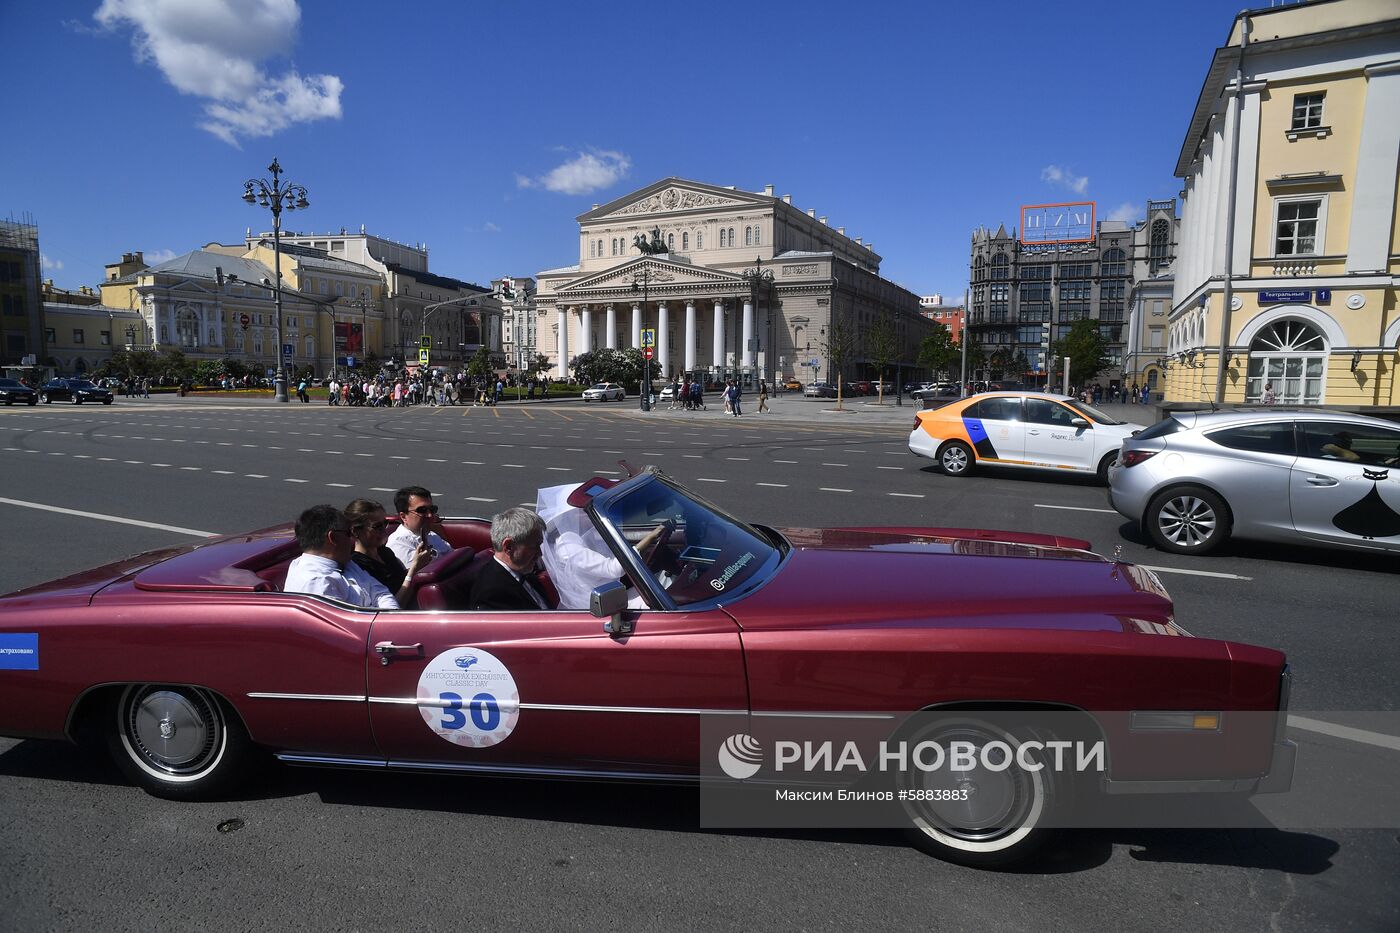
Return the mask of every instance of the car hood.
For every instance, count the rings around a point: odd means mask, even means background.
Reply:
[[[1087,550],[1087,542],[1036,535],[952,529],[784,529],[794,548],[772,578],[761,588],[724,608],[747,630],[867,627],[1015,628],[1183,634],[1172,625],[1172,602],[1154,573],[1134,565],[1111,561]]]

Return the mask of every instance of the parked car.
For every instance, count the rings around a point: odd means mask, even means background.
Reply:
[[[598,383],[583,391],[582,397],[585,402],[592,401],[622,401],[625,397],[625,391],[621,385],[612,383]]]
[[[789,379],[783,384],[783,388],[787,391],[799,391],[803,390],[803,383],[794,378],[793,379]]]
[[[944,399],[956,398],[961,394],[957,383],[926,383],[926,387],[916,390],[911,395],[917,400]]]
[[[34,389],[17,380],[9,378],[0,378],[0,400],[8,406],[18,403],[34,406],[37,402],[38,396]]]
[[[804,397],[817,398],[822,398],[835,397],[837,393],[835,387],[829,384],[822,382],[813,382],[806,385],[803,390]]]
[[[904,804],[909,839],[930,854],[975,865],[996,865],[1030,856],[1074,797],[1111,792],[1272,792],[1289,788],[1296,748],[1282,737],[1290,674],[1281,651],[1194,637],[1175,623],[1173,603],[1153,571],[1092,554],[1084,541],[1045,534],[931,527],[776,528],[748,523],[697,497],[654,468],[623,479],[591,477],[566,497],[645,605],[629,611],[629,590],[618,580],[591,589],[591,610],[469,611],[474,573],[489,563],[490,527],[485,519],[446,518],[438,530],[454,547],[408,581],[417,610],[365,609],[322,596],[280,591],[298,546],[289,525],[154,551],[0,597],[0,735],[103,743],[127,779],[156,796],[185,801],[233,793],[265,752],[288,765],[657,781],[741,778],[726,767],[717,727],[734,742],[795,715],[802,733],[863,722],[926,744],[959,741],[983,767],[957,768],[961,796],[934,796],[947,774],[905,768],[898,779],[921,794]],[[1028,717],[1056,711],[1066,725],[1036,732],[1042,747],[1075,739],[1102,746],[1098,769],[1068,774],[1031,755],[997,721],[1006,711]],[[547,573],[537,579],[551,605],[555,588]],[[917,716],[919,732],[900,733]]]
[[[922,381],[920,382],[911,382],[906,384],[903,389],[904,393],[912,396],[916,392],[927,388],[931,388],[937,384],[930,381]]]
[[[1118,462],[1109,471],[1109,504],[1137,523],[1160,549],[1182,554],[1207,554],[1233,537],[1364,550],[1400,552],[1400,425],[1378,418],[1319,408],[1287,409],[1268,407],[1205,412],[1177,412],[1125,442]]]
[[[1096,474],[1103,483],[1123,441],[1144,426],[1123,422],[1069,397],[1029,392],[1010,393],[984,393],[934,409],[919,411],[909,438],[909,449],[916,455],[933,459],[950,476],[967,476],[979,464],[994,464],[1021,468],[1057,470]]]
[[[42,386],[39,393],[39,399],[47,404],[56,401],[69,401],[74,404],[81,404],[85,402],[100,402],[108,405],[112,404],[114,397],[111,390],[98,386],[84,378],[56,378],[49,381]]]

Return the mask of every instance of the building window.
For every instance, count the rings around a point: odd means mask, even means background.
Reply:
[[[314,358],[315,353],[314,338],[308,335],[305,339],[305,354],[308,359]]]
[[[689,236],[688,232],[683,232],[682,237],[682,251],[689,251]]]
[[[187,308],[179,311],[176,316],[176,334],[178,346],[185,348],[195,348],[199,346],[198,317],[192,310]]]
[[[978,256],[974,258],[973,269],[973,282],[985,281],[986,275],[986,265],[984,257]]]
[[[590,240],[588,244],[589,254],[589,259],[594,258],[594,243]]]
[[[995,280],[1003,280],[1009,278],[1009,257],[1004,254],[997,254],[992,261],[992,268],[991,277]]]
[[[1308,323],[1296,320],[1283,320],[1267,326],[1250,345],[1246,388],[1246,402],[1257,402],[1262,399],[1265,383],[1271,384],[1279,404],[1319,404],[1322,400],[1328,346],[1322,334]]]
[[[1322,241],[1321,231],[1325,215],[1324,202],[1321,198],[1294,200],[1280,200],[1275,202],[1275,256],[1314,255],[1319,253],[1319,246]]]
[[[1040,263],[1020,266],[1018,277],[1023,281],[1048,280],[1051,278],[1051,268],[1049,264]]]
[[[1091,278],[1093,274],[1093,267],[1091,263],[1070,263],[1062,266],[1060,272],[1060,279],[1085,278]]]
[[[745,227],[745,246],[752,246],[752,227]]]
[[[674,247],[674,233],[668,233],[666,238],[668,250],[673,249]]]
[[[703,232],[698,231],[696,237],[696,249],[700,250],[704,248],[703,243]]]
[[[45,328],[45,342],[48,344],[52,344],[56,343],[56,332],[54,328]]]
[[[1324,97],[1324,92],[1315,93],[1300,94],[1294,95],[1291,129],[1296,130],[1321,128]]]
[[[1114,248],[1106,251],[1103,256],[1101,271],[1103,276],[1126,276],[1126,255],[1123,249]]]
[[[100,331],[100,344],[106,346],[111,345],[111,332],[108,330]]]
[[[726,232],[722,227],[719,233],[719,247],[722,248],[726,247],[727,239]]]
[[[597,254],[600,259],[603,255],[603,242],[601,238],[596,241]]]
[[[75,328],[72,332],[72,342],[75,344],[83,344],[85,335],[82,329]]]
[[[728,228],[728,236],[729,244],[732,248],[737,245],[735,237],[735,232],[734,228]]]
[[[761,245],[761,228],[756,226],[754,228],[754,245]]]

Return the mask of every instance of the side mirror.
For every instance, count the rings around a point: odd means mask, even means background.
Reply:
[[[613,581],[596,586],[590,594],[590,612],[596,618],[606,618],[603,627],[605,631],[614,636],[629,635],[633,630],[633,621],[626,617],[628,597],[626,588],[621,582]]]
[[[1073,427],[1081,429],[1090,427],[1090,423],[1086,419],[1080,418],[1073,418],[1070,423]]]

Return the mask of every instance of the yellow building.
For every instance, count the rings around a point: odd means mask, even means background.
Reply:
[[[1242,13],[1235,19],[1225,45],[1215,51],[1175,171],[1184,181],[1181,237],[1169,324],[1165,402],[1258,402],[1269,384],[1280,403],[1319,404],[1367,410],[1400,406],[1395,369],[1400,360],[1400,315],[1397,310],[1400,125],[1400,10],[1392,0],[1324,0]]]

